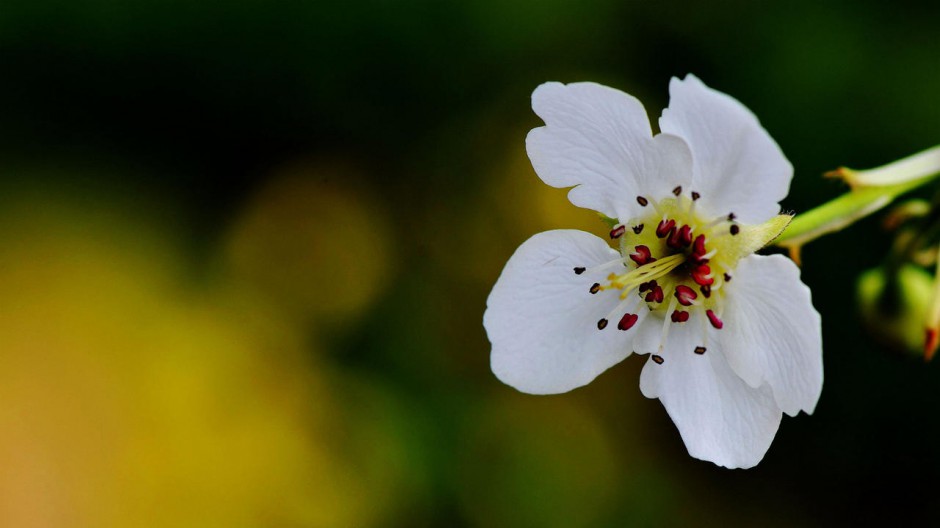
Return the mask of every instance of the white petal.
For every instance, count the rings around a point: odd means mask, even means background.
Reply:
[[[664,319],[658,311],[657,313],[650,313],[645,319],[641,325],[637,325],[637,332],[633,342],[633,352],[639,354],[654,353],[658,353],[661,342]]]
[[[660,399],[678,429],[691,456],[730,468],[752,468],[763,458],[777,431],[781,416],[768,387],[754,388],[749,386],[731,370],[718,348],[711,344],[703,355],[694,354],[694,348],[703,344],[700,321],[691,320],[671,330],[663,353],[663,365],[649,360],[643,369],[640,382],[641,390],[646,397]]]
[[[594,282],[602,283],[607,275],[618,267],[575,275],[573,267],[590,267],[618,258],[619,253],[610,248],[605,241],[591,234],[574,230],[558,230],[537,234],[521,245],[510,259],[489,296],[483,323],[492,344],[491,368],[499,379],[521,391],[534,394],[548,394],[565,392],[588,383],[600,373],[629,356],[635,328],[622,332],[616,328],[622,313],[615,315],[604,330],[598,330],[597,322],[608,315],[620,302],[618,290],[602,291],[593,296],[589,291]],[[642,305],[638,317],[643,318],[649,311]]]
[[[724,328],[716,333],[721,340],[722,349],[735,372],[752,386],[769,383],[779,408],[793,417],[801,410],[812,413],[821,393],[823,380],[821,325],[820,314],[812,307],[810,289],[801,282],[799,269],[793,262],[781,255],[763,256],[753,255],[740,261],[725,294],[726,304],[723,316]]]
[[[719,216],[734,212],[741,221],[747,223],[761,223],[779,212],[778,202],[786,196],[794,170],[779,147],[751,112],[738,101],[727,95],[709,88],[693,75],[688,75],[683,81],[673,77],[670,83],[670,103],[660,119],[660,126],[663,132],[674,134],[684,139],[691,149],[693,158],[693,181],[691,189],[701,194],[701,205],[711,214]]]
[[[635,98],[618,90],[592,83],[564,84],[553,82],[540,85],[532,95],[533,110],[545,121],[546,126],[531,130],[526,141],[527,151],[537,174],[548,184],[555,187],[575,187],[568,193],[572,204],[601,212],[608,216],[626,221],[643,211],[637,200],[638,195],[648,199],[662,197],[678,185],[687,185],[691,180],[691,153],[682,139],[662,133],[653,139],[648,117],[641,103]]]

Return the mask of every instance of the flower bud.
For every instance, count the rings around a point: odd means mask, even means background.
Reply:
[[[861,314],[866,326],[875,337],[896,350],[916,356],[923,356],[925,351],[925,325],[928,309],[934,288],[935,279],[925,270],[915,265],[904,265],[894,277],[889,277],[885,269],[881,267],[868,270],[861,275],[857,284],[857,293]]]
[[[841,178],[854,189],[869,187],[885,187],[909,183],[940,174],[940,145],[877,168],[863,170],[855,170],[844,167],[826,173],[826,177]]]

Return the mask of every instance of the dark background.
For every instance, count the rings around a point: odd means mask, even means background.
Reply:
[[[866,169],[940,143],[940,6],[914,2],[617,2],[609,0],[282,2],[247,0],[226,3],[143,0],[13,0],[0,7],[0,450],[0,524],[15,526],[252,526],[531,526],[822,525],[935,520],[940,421],[938,365],[895,353],[868,336],[856,313],[858,274],[881,263],[892,239],[873,218],[804,248],[803,277],[823,318],[826,381],[815,415],[785,420],[765,460],[753,470],[729,471],[690,458],[660,403],[643,398],[637,387],[642,359],[630,358],[581,390],[549,398],[521,395],[492,377],[482,319],[486,296],[513,248],[536,232],[565,226],[603,232],[602,224],[538,181],[525,155],[524,134],[539,123],[528,97],[541,82],[592,80],[635,94],[655,119],[668,101],[668,78],[691,73],[753,109],[797,169],[785,210],[806,211],[845,190],[820,174],[841,165]]]

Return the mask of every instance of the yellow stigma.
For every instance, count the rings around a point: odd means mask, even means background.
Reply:
[[[610,282],[608,286],[602,287],[602,289],[614,288],[623,290],[620,296],[622,299],[626,298],[629,292],[640,286],[641,284],[664,277],[685,261],[685,255],[681,254],[675,254],[638,267],[629,272],[619,275],[612,273],[607,277]]]

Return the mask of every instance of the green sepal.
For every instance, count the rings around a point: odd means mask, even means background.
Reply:
[[[618,219],[609,217],[602,213],[598,213],[601,220],[607,225],[609,229],[613,229],[617,225],[620,223]]]

